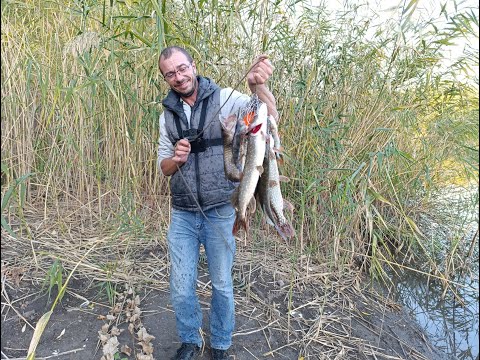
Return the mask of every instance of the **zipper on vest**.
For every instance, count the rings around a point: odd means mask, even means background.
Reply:
[[[195,163],[196,179],[198,203],[199,203],[200,207],[203,207],[203,201],[200,190],[200,180],[199,161],[199,153],[195,153]]]
[[[202,209],[203,206],[203,202],[200,191],[201,185],[200,187],[201,182],[200,182],[199,161],[199,153],[195,153],[194,155],[195,157],[194,161],[195,161],[196,184],[197,194],[197,199],[199,204]],[[191,108],[190,121],[189,127],[191,128],[192,126],[192,122],[195,110],[192,106]],[[196,105],[197,103],[193,107],[198,108]]]

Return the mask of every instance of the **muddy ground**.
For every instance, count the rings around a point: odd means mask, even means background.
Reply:
[[[427,337],[401,307],[367,287],[362,288],[363,280],[355,276],[339,278],[319,265],[309,263],[308,276],[300,275],[290,276],[280,263],[275,269],[250,254],[238,256],[234,272],[237,316],[231,358],[236,360],[259,359],[428,359],[435,360],[448,358],[430,344]],[[179,345],[176,335],[174,314],[170,304],[166,273],[162,273],[162,281],[138,282],[103,282],[88,276],[79,275],[72,279],[65,295],[53,313],[37,348],[37,359],[101,359],[104,347],[98,337],[102,327],[111,333],[113,325],[119,329],[117,359],[135,359],[135,353],[141,353],[142,349],[136,327],[132,334],[128,329],[130,319],[125,306],[126,299],[136,297],[140,314],[140,323],[154,339],[148,341],[151,354],[157,360],[170,359]],[[2,257],[2,298],[1,343],[2,359],[21,359],[26,357],[35,324],[43,314],[49,310],[56,295],[56,287],[49,296],[40,282],[17,272],[15,265]],[[201,359],[209,359],[208,313],[210,288],[205,263],[201,261],[198,288],[204,316],[204,331],[205,345]],[[164,248],[156,246],[146,252],[158,259],[167,259]],[[110,304],[106,284],[116,286],[115,304]],[[167,264],[162,264],[159,269],[168,269]],[[270,259],[269,264],[275,263],[275,259]]]

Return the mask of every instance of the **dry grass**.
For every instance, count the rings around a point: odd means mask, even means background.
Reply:
[[[234,274],[234,283],[238,293],[236,300],[237,313],[253,320],[258,326],[237,331],[233,338],[259,332],[263,333],[267,343],[271,330],[284,334],[285,343],[279,347],[271,349],[266,355],[276,355],[285,347],[296,349],[306,358],[329,359],[353,356],[376,357],[392,359],[427,359],[409,344],[375,321],[383,314],[398,310],[398,306],[365,286],[360,273],[340,274],[333,264],[320,264],[311,256],[298,256],[268,228],[259,224],[260,228],[244,243],[239,239]],[[169,272],[165,238],[166,220],[158,217],[166,208],[148,212],[151,229],[140,236],[132,232],[118,234],[114,228],[101,231],[97,216],[91,217],[89,213],[68,217],[62,217],[62,226],[58,227],[58,214],[54,210],[45,217],[43,212],[32,208],[25,212],[25,221],[29,223],[32,246],[27,241],[2,234],[2,295],[7,301],[3,304],[2,315],[6,316],[8,311],[15,311],[29,326],[33,327],[17,310],[17,302],[9,302],[8,294],[15,286],[15,282],[31,283],[38,287],[47,275],[45,270],[50,268],[54,259],[60,259],[66,274],[77,267],[72,277],[90,280],[92,286],[103,281],[117,285],[117,290],[133,283],[138,293],[143,289],[167,290]],[[362,338],[358,329],[363,327],[379,339],[386,336],[390,341],[400,343],[405,353],[393,355],[370,339]],[[208,297],[211,291],[210,283],[199,279],[199,296]],[[68,214],[77,207],[64,208],[63,213]],[[68,292],[75,294],[76,288],[68,286]],[[86,252],[95,247],[86,257]],[[13,217],[11,224],[16,228]]]

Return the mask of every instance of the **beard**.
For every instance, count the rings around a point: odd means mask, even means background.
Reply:
[[[197,88],[198,84],[198,80],[196,76],[194,75],[192,78],[192,85],[191,89],[185,92],[182,92],[175,89],[171,89],[175,92],[181,97],[186,98],[190,97],[195,91]]]

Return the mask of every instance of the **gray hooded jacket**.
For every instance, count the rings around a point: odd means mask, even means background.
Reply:
[[[219,119],[220,97],[220,88],[210,79],[198,76],[198,91],[197,100],[192,108],[190,123],[191,129],[198,129],[203,102],[206,107],[206,114],[203,137],[208,141],[217,142],[217,145],[208,146],[205,151],[190,154],[187,161],[170,179],[170,186],[173,208],[181,210],[198,211],[198,203],[203,211],[229,203],[231,195],[236,186],[225,177],[224,169],[223,150],[221,143],[221,127]],[[174,144],[183,137],[177,131],[174,114],[175,112],[178,116],[182,130],[188,130],[188,124],[179,95],[171,90],[163,101],[166,128],[169,140]]]

